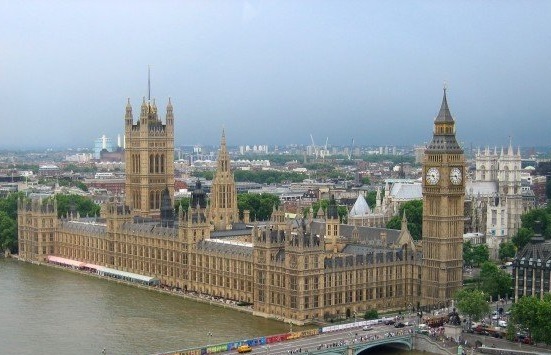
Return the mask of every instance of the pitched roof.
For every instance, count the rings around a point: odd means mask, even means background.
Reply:
[[[471,181],[467,180],[465,189],[467,196],[475,196],[479,195],[484,196],[494,196],[498,191],[498,183],[495,181]]]
[[[446,88],[444,88],[444,92],[440,110],[437,117],[436,116],[435,122],[454,122],[454,121],[448,106],[446,94]]]
[[[395,200],[409,200],[422,199],[422,187],[421,183],[394,183],[391,188],[390,195]]]
[[[371,213],[372,212],[367,203],[363,195],[360,193],[357,198],[354,204],[349,213],[349,217],[358,217],[365,216]]]

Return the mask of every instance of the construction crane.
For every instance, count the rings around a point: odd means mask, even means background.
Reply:
[[[321,157],[324,161],[326,155],[327,157],[329,154],[328,149],[327,151],[328,137],[326,137],[326,140],[324,148],[321,150],[320,155],[321,153]]]
[[[312,144],[312,154],[315,155],[316,159],[317,159],[319,154],[319,150],[318,147],[316,147],[313,136],[311,133],[310,136]]]

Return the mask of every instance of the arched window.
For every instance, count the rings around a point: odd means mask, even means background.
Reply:
[[[159,154],[156,154],[155,157],[155,173],[159,173],[160,169],[159,168],[160,160],[159,162],[160,158],[159,160]]]
[[[154,159],[153,154],[150,154],[149,159],[149,173],[153,173],[154,171]]]
[[[164,154],[161,154],[160,159],[160,172],[163,173],[165,172],[165,163]]]

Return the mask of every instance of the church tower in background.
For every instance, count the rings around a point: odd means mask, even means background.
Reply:
[[[462,253],[464,225],[465,167],[465,160],[463,151],[456,139],[455,123],[448,107],[445,87],[440,111],[434,122],[433,139],[424,152],[423,165],[423,212],[422,245],[423,254],[422,269],[422,297],[421,306],[444,306],[454,297],[454,293],[462,287],[462,275],[463,257]]]
[[[217,162],[217,167],[211,188],[209,214],[209,221],[215,230],[227,230],[232,229],[232,224],[239,222],[239,213],[237,203],[237,191],[233,173],[231,172],[230,159],[226,144],[225,131],[222,132],[221,144]]]
[[[140,117],[137,123],[133,121],[132,107],[129,99],[126,107],[125,122],[125,171],[126,175],[125,186],[125,204],[131,208],[133,215],[144,217],[160,218],[163,190],[169,196],[173,205],[174,187],[174,124],[173,107],[169,98],[166,110],[166,117],[164,125],[158,116],[155,100],[151,101],[144,98],[141,106]]]

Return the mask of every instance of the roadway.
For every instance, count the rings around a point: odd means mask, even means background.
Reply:
[[[253,347],[252,353],[260,355],[280,355],[298,354],[325,350],[334,347],[338,347],[361,342],[366,344],[374,340],[387,338],[391,335],[396,335],[409,334],[414,331],[414,326],[408,326],[401,328],[396,328],[392,325],[377,324],[373,326],[371,330],[365,331],[360,327],[320,334],[319,335],[295,339]],[[224,354],[237,353],[237,349],[232,351],[223,353]]]

